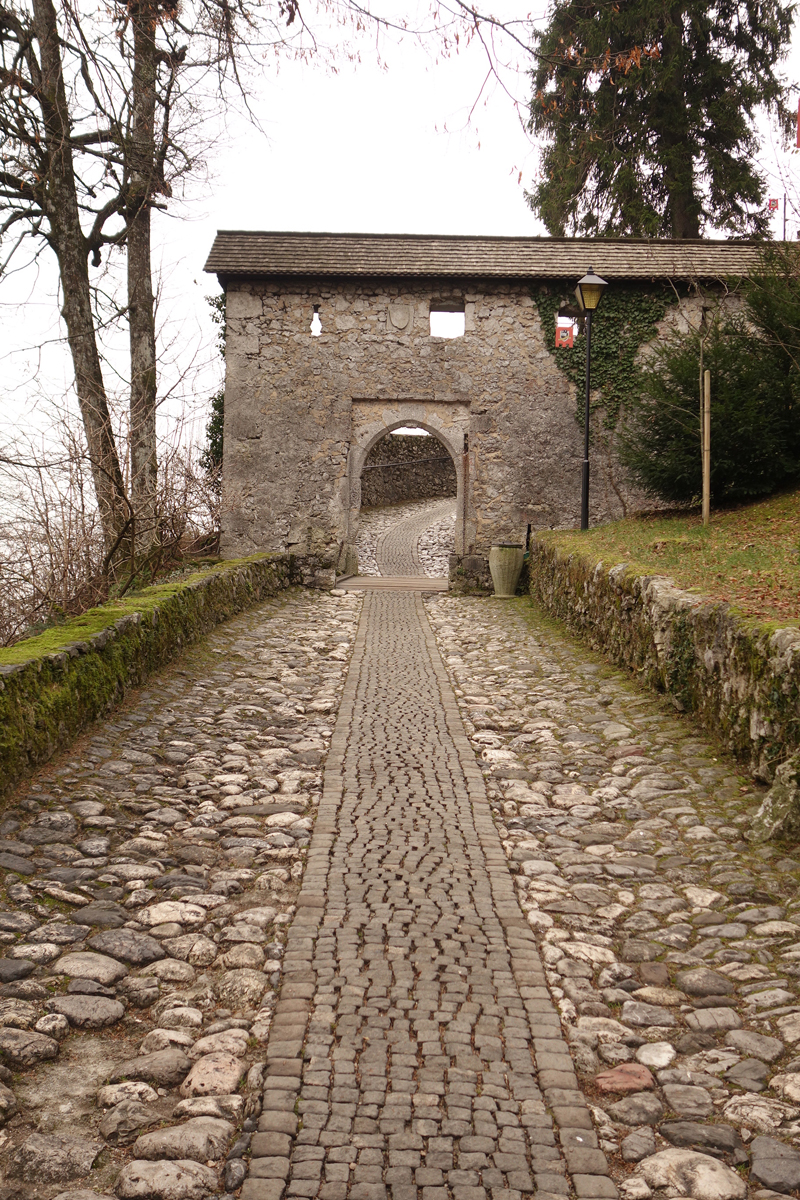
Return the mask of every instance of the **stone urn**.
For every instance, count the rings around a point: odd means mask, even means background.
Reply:
[[[493,545],[490,550],[489,559],[489,565],[494,587],[494,596],[498,598],[509,598],[514,596],[524,562],[524,549],[522,544],[512,543],[502,543]]]

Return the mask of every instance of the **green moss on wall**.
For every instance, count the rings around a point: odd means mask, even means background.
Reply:
[[[135,613],[149,612],[161,606],[168,597],[176,595],[215,574],[226,574],[236,568],[269,560],[267,555],[256,555],[249,558],[222,562],[207,570],[195,572],[176,581],[158,585],[131,593],[121,600],[113,600],[88,610],[79,616],[0,650],[0,665],[20,663],[59,651],[69,644],[80,642],[112,625],[121,617]]]
[[[632,670],[644,684],[670,695],[678,708],[693,712],[705,727],[718,738],[761,779],[770,780],[777,764],[800,747],[800,632],[795,628],[744,620],[724,604],[712,602],[679,589],[669,578],[639,574],[626,563],[610,567],[589,556],[568,552],[556,545],[551,536],[534,539],[530,561],[530,593],[545,611],[558,618],[613,661]]]
[[[315,564],[289,555],[259,556],[226,563],[183,580],[150,588],[117,602],[98,607],[69,622],[0,652],[0,795],[121,700],[127,690],[137,685],[221,621],[292,585],[315,580]]]
[[[639,393],[639,376],[638,358],[643,346],[658,337],[658,324],[681,295],[666,283],[644,284],[615,282],[604,295],[601,306],[592,322],[592,412],[602,414],[602,428],[610,431],[615,428],[625,404]],[[581,427],[584,419],[585,340],[580,337],[573,347],[559,349],[556,356],[558,367],[576,387],[576,420]],[[568,287],[561,293],[545,287],[531,292],[548,338],[555,329],[555,319],[561,305],[576,303]]]

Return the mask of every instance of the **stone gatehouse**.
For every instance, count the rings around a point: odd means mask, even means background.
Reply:
[[[662,326],[699,319],[698,284],[722,291],[753,268],[758,248],[749,243],[324,234],[221,231],[204,269],[216,273],[227,295],[223,549],[226,557],[292,549],[321,556],[340,572],[354,572],[364,463],[377,442],[394,429],[415,425],[434,435],[452,458],[457,486],[456,556],[477,570],[494,541],[523,541],[529,525],[535,529],[577,525],[579,518],[582,434],[575,416],[575,388],[560,368],[554,328],[543,328],[533,289],[549,288],[566,299],[590,266],[613,284],[666,281],[682,285]],[[622,516],[623,504],[636,500],[614,474],[614,464],[598,450],[592,458],[591,522]],[[438,313],[460,314],[460,336],[436,336]]]

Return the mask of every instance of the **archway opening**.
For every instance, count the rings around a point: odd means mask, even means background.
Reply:
[[[359,573],[363,575],[422,575],[438,578],[447,577],[449,556],[454,550],[458,484],[456,467],[451,452],[436,436],[419,426],[407,425],[390,431],[376,441],[365,458],[361,472],[361,507],[357,548]]]
[[[449,452],[437,438],[420,427],[405,426],[388,433],[375,443],[366,458],[361,475],[361,510],[432,499],[456,498],[457,480],[454,462]]]

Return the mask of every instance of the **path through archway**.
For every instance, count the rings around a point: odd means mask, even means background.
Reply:
[[[362,512],[357,548],[360,576],[424,576],[441,579],[448,577],[449,557],[453,552],[455,519],[455,498],[413,501],[385,508],[372,508]]]
[[[364,461],[361,480],[361,507],[357,548],[359,574],[363,576],[425,576],[442,579],[448,576],[449,555],[453,553],[457,490],[457,477],[452,455],[439,439],[418,427],[400,427],[377,440]]]
[[[469,474],[467,453],[468,407],[460,403],[398,401],[387,404],[371,400],[353,403],[353,429],[349,462],[350,501],[347,542],[344,555],[346,574],[418,576],[447,579],[449,554],[463,552],[468,512]]]

